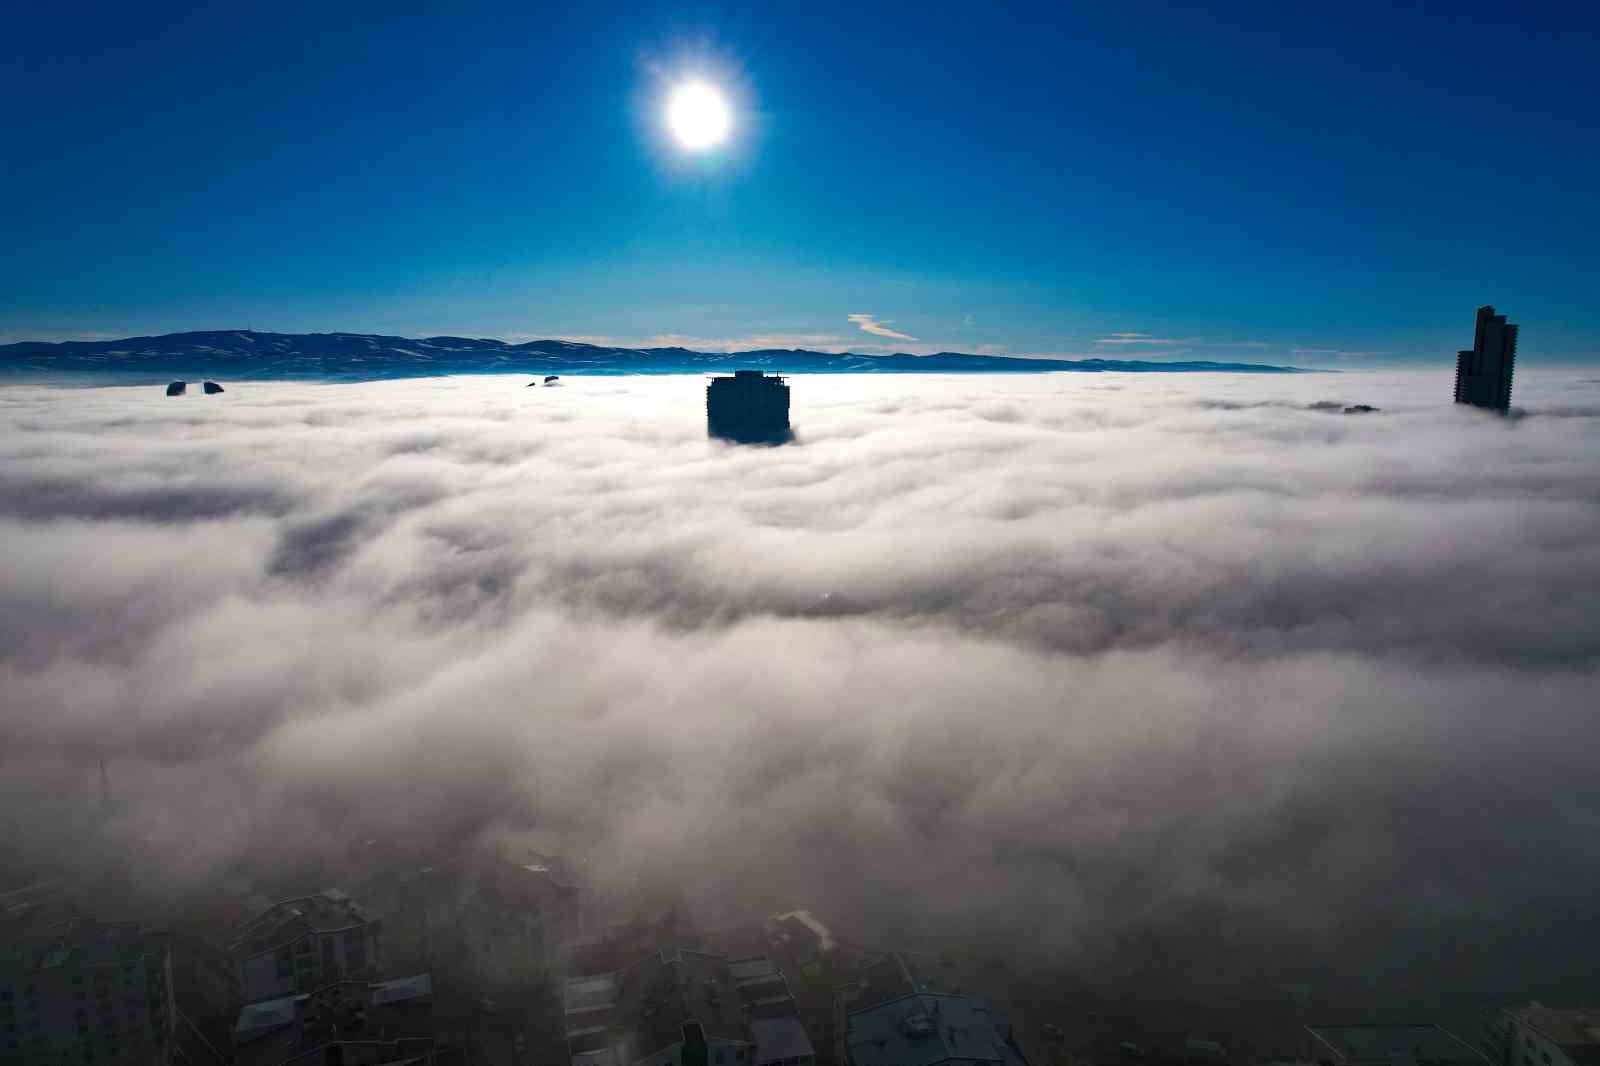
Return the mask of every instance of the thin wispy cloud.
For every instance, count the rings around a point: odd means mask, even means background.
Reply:
[[[1376,357],[1391,354],[1384,351],[1348,350],[1329,348],[1306,347],[1306,348],[1292,348],[1290,355],[1303,357],[1307,356],[1327,359]]]
[[[873,335],[887,338],[910,341],[914,341],[918,338],[890,328],[888,322],[880,322],[872,314],[850,314],[846,317],[862,330]]]
[[[1098,345],[1147,345],[1156,346],[1189,343],[1183,339],[1155,337],[1147,333],[1127,332],[1119,332],[1093,341]]]
[[[801,349],[829,352],[845,351],[849,346],[849,339],[838,334],[773,332],[749,334],[729,337],[706,337],[673,333],[657,334],[638,343],[635,347],[680,347],[697,351],[720,352],[737,352],[772,349]]]
[[[1113,333],[1094,341],[1094,345],[1113,346],[1180,347],[1179,351],[1194,348],[1230,349],[1264,349],[1272,346],[1266,342],[1258,340],[1205,340],[1195,337],[1176,338],[1155,336],[1148,333],[1126,331]]]

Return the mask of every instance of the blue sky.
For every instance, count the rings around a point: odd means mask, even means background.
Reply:
[[[1348,6],[1314,17],[1277,8],[852,3],[844,5],[521,5],[394,3],[379,6],[11,4],[0,82],[1,339],[60,339],[209,328],[599,338],[620,342],[1259,360],[1349,366],[1450,358],[1470,337],[1474,307],[1490,301],[1523,325],[1523,361],[1600,360],[1600,17],[1593,7]],[[722,84],[734,102],[735,136],[720,150],[694,157],[673,149],[660,123],[666,86],[694,74]]]

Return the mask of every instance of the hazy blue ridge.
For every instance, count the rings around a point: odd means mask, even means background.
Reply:
[[[15,380],[86,380],[153,381],[184,379],[356,381],[461,374],[653,374],[723,372],[743,367],[786,373],[970,373],[1076,371],[1296,373],[1300,368],[1235,362],[1041,359],[956,353],[871,355],[776,349],[711,354],[676,347],[633,349],[545,339],[518,344],[492,339],[436,337],[422,339],[345,333],[287,334],[244,331],[205,331],[101,341],[23,342],[0,346],[0,378]]]

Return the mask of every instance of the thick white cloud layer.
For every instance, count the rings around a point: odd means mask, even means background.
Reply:
[[[865,916],[975,924],[1051,948],[1091,947],[1119,929],[1200,904],[1310,933],[1409,914],[1500,914],[1589,894],[1600,864],[1600,777],[1593,773],[1600,610],[1600,381],[1524,372],[1512,420],[1451,405],[1447,373],[1278,376],[801,377],[793,380],[796,446],[734,448],[705,439],[701,378],[570,379],[558,390],[495,377],[342,385],[239,383],[222,396],[166,399],[159,389],[0,388],[0,687],[5,703],[0,784],[13,810],[92,800],[98,759],[111,759],[122,813],[173,877],[204,877],[253,849],[297,857],[359,833],[533,832],[614,886],[678,883],[718,904],[804,900]],[[14,814],[2,826],[16,841],[40,835],[39,820]],[[1369,416],[1310,409],[1319,400],[1379,405]]]

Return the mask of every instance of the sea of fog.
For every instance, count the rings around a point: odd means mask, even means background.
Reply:
[[[314,869],[358,839],[516,839],[568,857],[613,904],[676,893],[709,919],[800,904],[875,942],[956,941],[1027,963],[1112,967],[1152,937],[1202,945],[1162,956],[1199,974],[1233,958],[1304,983],[1310,958],[1404,977],[1408,957],[1471,981],[1471,995],[1559,998],[1594,958],[1593,889],[1600,877],[1600,775],[1595,772],[1600,651],[1600,372],[1521,372],[1512,419],[1451,404],[1451,371],[1285,375],[802,376],[791,379],[795,445],[733,447],[706,439],[702,377],[566,378],[560,388],[526,388],[521,377],[461,377],[362,384],[230,383],[224,395],[165,398],[160,388],[0,387],[0,842],[8,861],[42,869],[127,853],[150,885],[190,894],[243,868]]]

